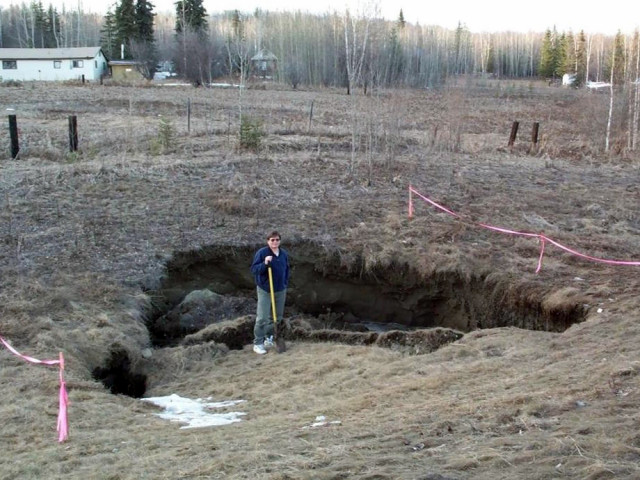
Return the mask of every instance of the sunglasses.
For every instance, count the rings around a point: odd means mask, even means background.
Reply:
[[[268,240],[270,241],[280,241],[280,238],[272,238],[270,239]]]

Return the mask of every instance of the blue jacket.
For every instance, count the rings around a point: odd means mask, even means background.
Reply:
[[[272,273],[274,288],[274,292],[286,290],[288,286],[289,276],[289,261],[287,252],[282,248],[279,249],[279,255],[277,256],[271,251],[270,247],[266,246],[257,251],[254,257],[251,267],[251,271],[254,276],[256,285],[266,292],[270,292],[268,273],[268,268],[264,261],[267,256],[273,256],[271,263]]]

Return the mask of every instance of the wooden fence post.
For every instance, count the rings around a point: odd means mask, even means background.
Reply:
[[[308,128],[308,132],[310,132],[312,123],[313,115],[314,100],[311,101],[309,116]]]
[[[509,148],[513,146],[516,139],[519,123],[518,121],[514,121],[512,127],[510,136],[508,144]]]
[[[78,137],[77,122],[77,118],[75,115],[71,115],[68,117],[69,129],[69,142],[70,152],[76,152],[78,149]]]
[[[539,122],[534,122],[533,124],[531,136],[531,145],[530,152],[536,152],[537,150],[538,139],[539,127]]]
[[[191,124],[191,100],[192,99],[188,98],[187,103],[187,127],[188,133],[190,136]]]
[[[19,143],[17,123],[16,115],[8,115],[11,144],[11,158],[14,159],[16,158],[19,152]]]

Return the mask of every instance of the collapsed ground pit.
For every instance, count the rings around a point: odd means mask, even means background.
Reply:
[[[357,256],[349,265],[344,263],[344,256],[307,241],[288,245],[292,269],[285,314],[287,325],[284,334],[285,338],[313,341],[335,341],[352,344],[408,347],[414,353],[426,353],[461,337],[464,333],[479,329],[510,326],[524,329],[560,332],[586,318],[586,306],[569,299],[551,304],[545,303],[543,293],[519,290],[507,282],[485,275],[463,276],[455,272],[445,272],[425,278],[408,265],[396,265],[386,268],[366,269],[362,258]],[[191,252],[179,252],[167,265],[166,274],[156,287],[147,292],[154,302],[147,313],[147,325],[156,348],[211,342],[225,343],[229,349],[241,349],[252,342],[255,311],[255,285],[249,269],[254,253],[259,246],[231,246],[217,245]],[[139,396],[146,379],[128,369],[128,358],[121,352],[115,352],[108,364],[94,372],[94,377],[102,381],[115,393]]]

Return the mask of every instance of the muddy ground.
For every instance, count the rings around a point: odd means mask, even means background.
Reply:
[[[55,370],[31,365],[0,350],[2,443],[6,453],[0,461],[1,478],[506,478],[637,478],[640,443],[637,434],[639,385],[638,266],[594,262],[546,244],[541,271],[536,273],[541,248],[538,239],[499,233],[478,225],[489,224],[521,232],[540,233],[591,258],[637,261],[640,215],[639,158],[624,150],[624,129],[614,126],[614,153],[603,153],[606,97],[511,81],[453,85],[440,91],[388,91],[352,98],[337,90],[289,91],[274,86],[242,92],[181,87],[136,88],[112,85],[30,85],[0,88],[0,105],[18,117],[22,150],[17,159],[9,159],[9,131],[2,131],[0,255],[1,261],[0,335],[24,353],[42,359],[65,355],[70,404],[70,439],[56,444],[57,378]],[[259,357],[250,351],[254,288],[248,270],[252,253],[276,227],[292,257],[293,276],[287,309],[287,352]],[[247,418],[238,424],[186,431],[153,415],[157,411],[134,397],[169,395],[247,400]],[[263,138],[258,151],[240,149],[237,140],[238,105],[262,123]],[[534,121],[541,124],[541,140],[534,147],[524,132],[511,149],[506,145],[514,119],[526,133]],[[456,219],[414,196],[414,216],[408,219],[409,186],[462,216]],[[67,116],[78,115],[80,152],[67,153]],[[323,428],[307,428],[320,413],[340,422]],[[188,293],[206,291],[195,305],[180,307]],[[187,123],[186,102],[192,104],[192,119]]]

